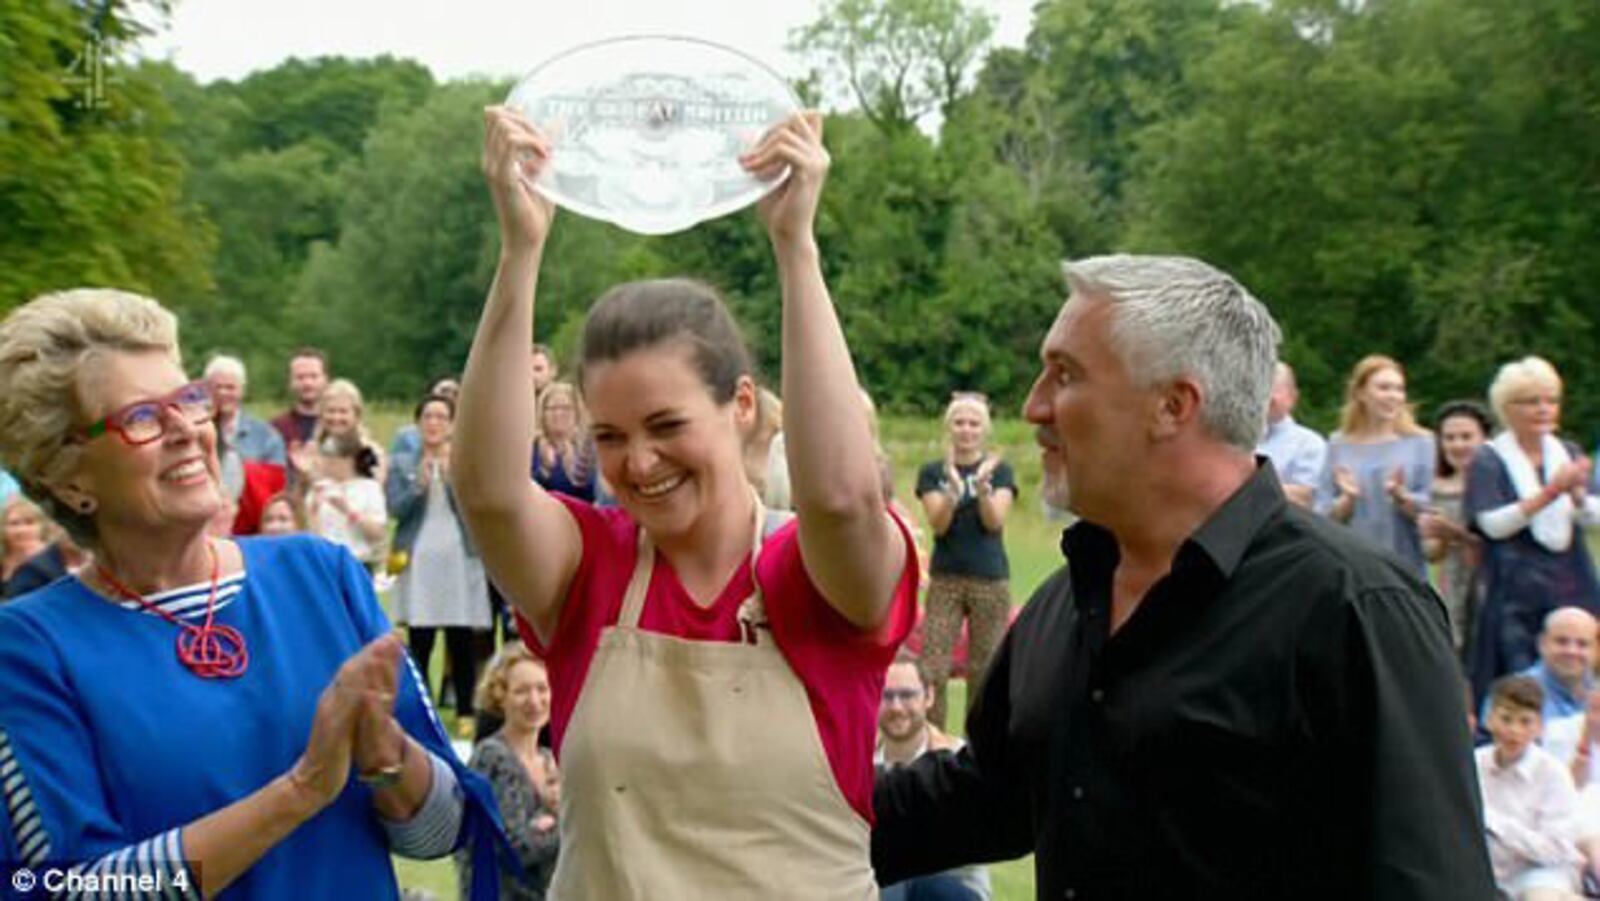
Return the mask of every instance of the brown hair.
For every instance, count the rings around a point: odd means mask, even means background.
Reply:
[[[588,367],[617,360],[632,352],[672,342],[680,342],[689,350],[691,362],[718,405],[732,401],[740,379],[754,372],[746,342],[722,298],[711,286],[694,280],[677,278],[629,282],[611,288],[590,310],[585,321],[578,370],[578,384],[583,385]]]
[[[1531,676],[1514,674],[1502,677],[1494,682],[1490,689],[1490,707],[1505,707],[1515,710],[1525,710],[1543,714],[1544,692],[1538,681]]]
[[[890,665],[909,665],[913,667],[924,690],[928,689],[932,684],[929,674],[920,656],[903,648],[897,654]]]

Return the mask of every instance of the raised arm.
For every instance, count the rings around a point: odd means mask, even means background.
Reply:
[[[807,572],[832,606],[860,629],[877,629],[888,617],[897,581],[905,565],[906,546],[885,506],[870,427],[846,342],[823,277],[813,227],[819,198],[830,160],[822,142],[821,114],[810,112],[796,115],[772,132],[743,161],[747,168],[763,176],[775,175],[785,165],[791,170],[786,182],[761,202],[760,209],[772,242],[783,293],[782,337],[784,424],[793,503],[799,519],[799,541]]]
[[[581,558],[581,538],[576,524],[564,506],[531,480],[528,470],[534,430],[534,392],[530,371],[536,283],[545,242],[555,212],[552,204],[532,189],[531,182],[550,155],[549,145],[522,116],[501,107],[485,111],[486,132],[483,168],[496,209],[502,244],[496,275],[468,359],[459,400],[452,478],[460,510],[494,582],[545,640],[553,633],[569,582]]]

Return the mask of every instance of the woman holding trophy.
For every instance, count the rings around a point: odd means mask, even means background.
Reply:
[[[725,305],[709,286],[681,279],[634,282],[613,287],[588,311],[577,379],[590,411],[600,470],[620,502],[607,510],[546,492],[527,477],[534,390],[527,375],[538,275],[555,208],[532,184],[553,157],[552,142],[512,109],[487,109],[484,166],[501,229],[501,258],[471,352],[460,401],[455,485],[464,514],[491,574],[516,607],[523,639],[548,662],[553,689],[551,731],[565,778],[560,810],[561,854],[551,888],[552,898],[788,897],[857,899],[877,896],[869,855],[873,740],[884,671],[913,621],[917,571],[911,534],[884,504],[873,444],[853,367],[821,270],[813,223],[829,163],[817,114],[796,114],[771,131],[739,162],[757,178],[789,177],[759,203],[781,278],[784,413],[795,516],[767,515],[745,478],[740,438],[757,414],[757,390],[747,349]]]

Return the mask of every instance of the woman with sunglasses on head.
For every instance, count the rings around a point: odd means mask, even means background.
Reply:
[[[548,491],[527,478],[534,395],[526,370],[540,264],[555,210],[531,185],[551,159],[551,145],[520,114],[487,109],[484,168],[501,227],[501,259],[462,382],[455,487],[489,573],[518,610],[523,638],[548,664],[552,689],[551,732],[562,770],[560,847],[551,896],[616,900],[663,897],[859,899],[876,896],[869,837],[876,709],[887,666],[912,621],[917,569],[909,532],[884,506],[874,449],[852,363],[822,275],[813,224],[828,163],[817,115],[793,116],[741,160],[760,179],[789,175],[758,207],[772,243],[783,297],[782,390],[795,517],[767,516],[746,477],[742,441],[758,409],[750,355],[723,301],[705,285],[677,278],[622,284],[608,291],[586,315],[577,379],[590,414],[600,470],[621,506],[603,509]]]
[[[968,633],[967,686],[977,686],[1007,627],[1010,608],[1009,565],[1002,538],[1004,523],[1018,491],[1011,466],[985,447],[992,428],[987,398],[975,392],[956,392],[943,415],[949,439],[945,456],[922,466],[915,489],[935,538],[926,603],[922,658],[934,696],[928,719],[941,730],[946,727],[946,686],[952,667],[952,653],[965,620]]]
[[[87,289],[45,295],[11,312],[0,327],[0,460],[19,477],[25,491],[95,557],[81,572],[0,608],[0,794],[0,859],[31,865],[64,864],[105,885],[143,874],[165,898],[398,898],[390,854],[438,858],[465,841],[479,856],[495,852],[498,833],[488,786],[458,763],[408,670],[363,570],[347,552],[317,538],[226,539],[206,533],[221,506],[213,401],[205,382],[186,382],[179,358],[176,319],[153,300],[118,291]],[[493,898],[493,867],[485,867],[474,898]]]

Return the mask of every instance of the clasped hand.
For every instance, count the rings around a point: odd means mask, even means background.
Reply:
[[[332,802],[345,788],[353,764],[358,772],[371,772],[393,767],[402,762],[404,742],[408,740],[393,713],[403,650],[397,638],[387,634],[369,643],[342,665],[319,698],[309,740],[301,756],[290,773],[290,780],[319,808]]]

